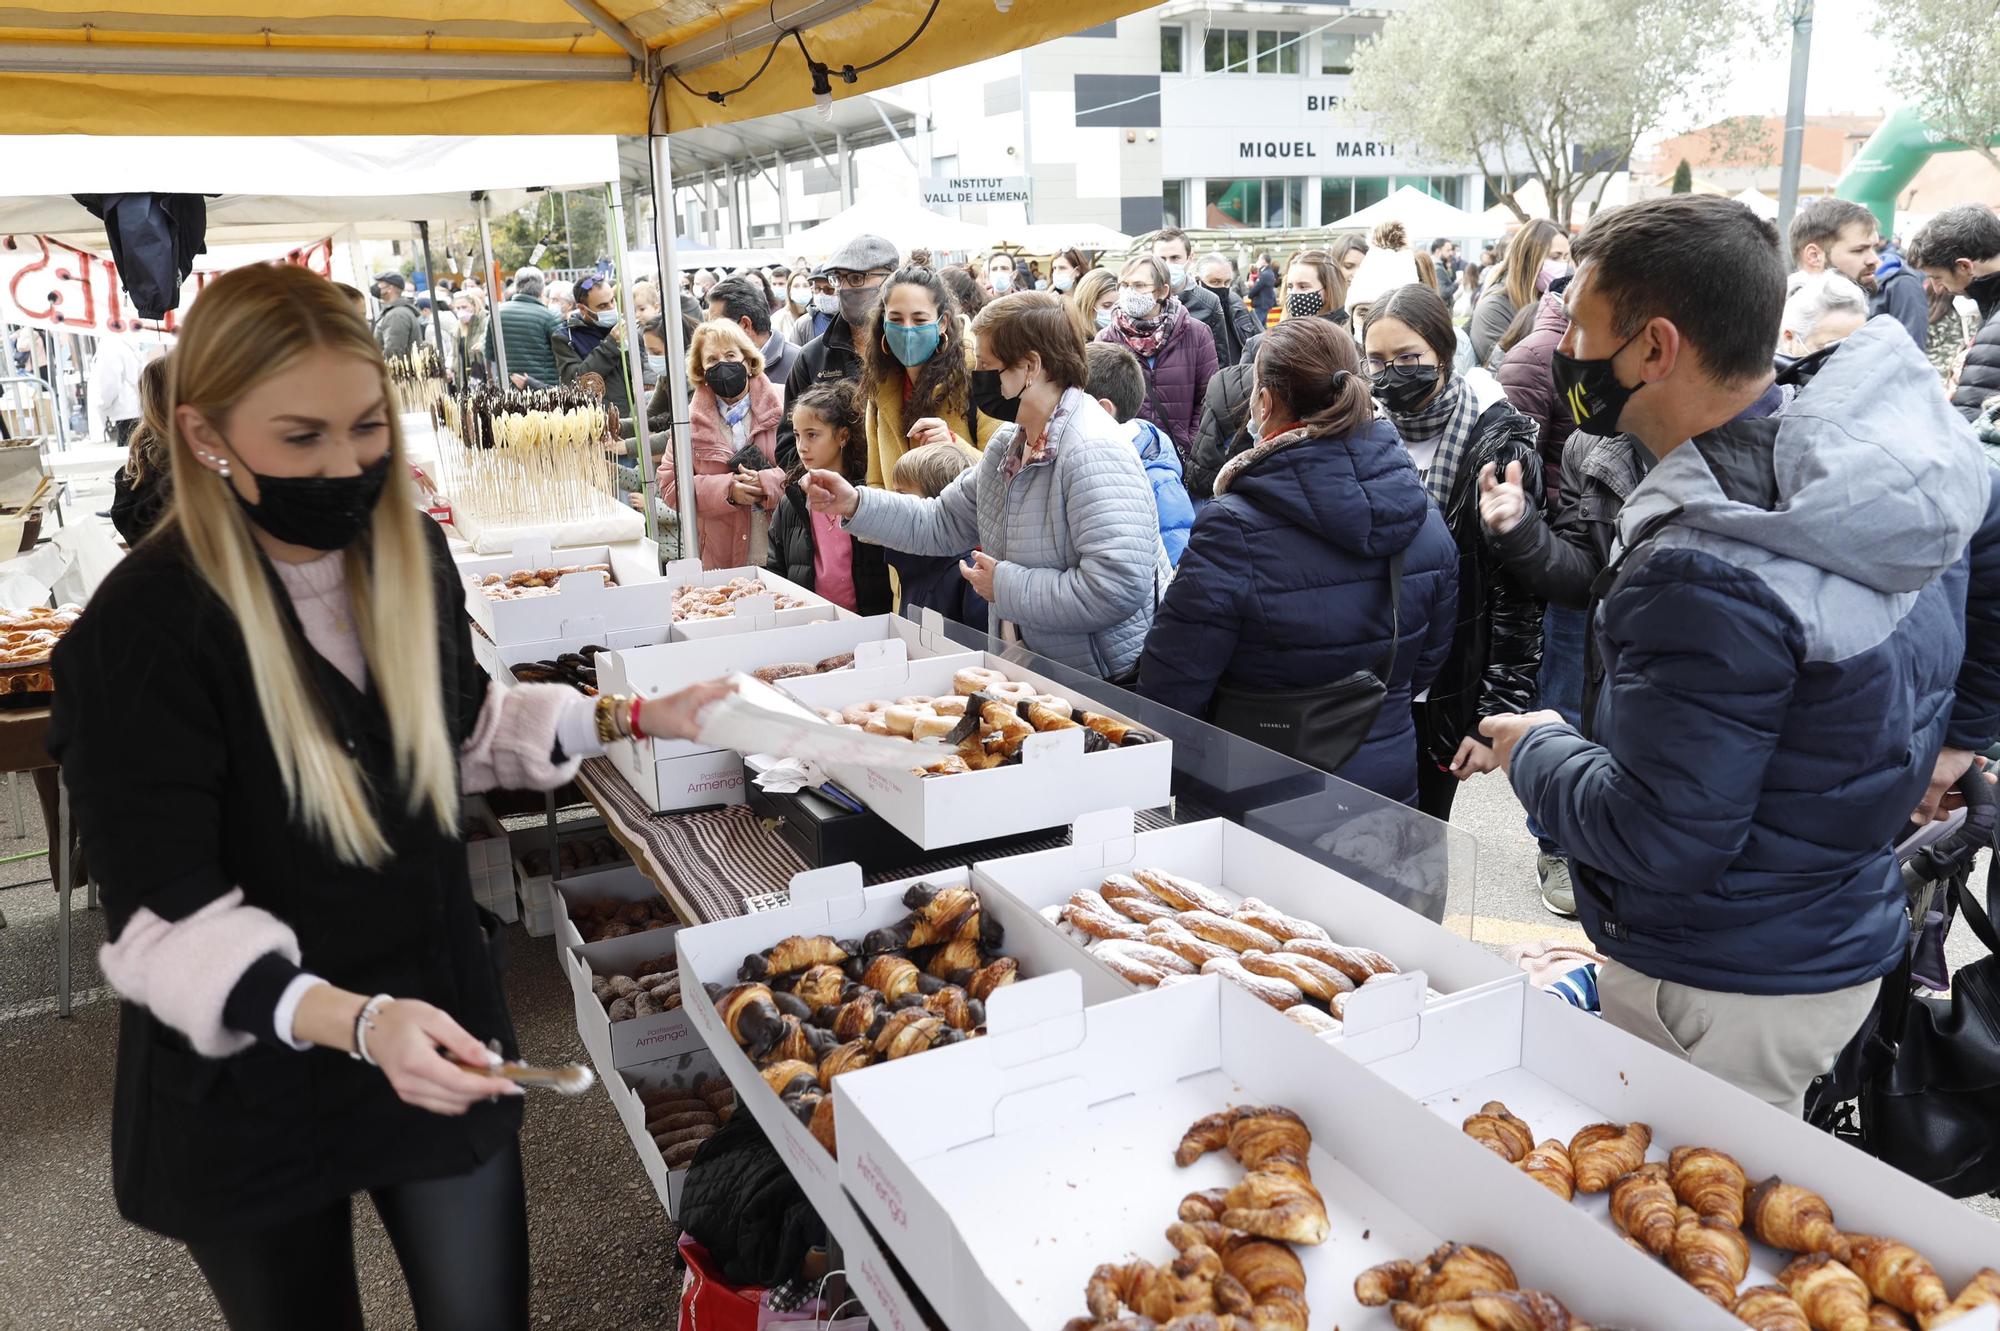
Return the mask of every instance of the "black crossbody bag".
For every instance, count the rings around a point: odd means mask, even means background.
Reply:
[[[1395,662],[1400,635],[1400,605],[1404,552],[1399,551],[1389,559],[1388,576],[1392,616],[1390,641],[1383,657],[1373,669],[1359,670],[1315,689],[1256,689],[1224,683],[1218,685],[1210,711],[1211,724],[1330,774],[1348,762],[1366,739],[1384,703]]]

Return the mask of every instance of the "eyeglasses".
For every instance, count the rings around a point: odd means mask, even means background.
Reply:
[[[841,270],[834,274],[835,279],[840,287],[851,290],[867,288],[885,281],[891,274],[886,270],[875,269],[864,272]]]
[[[1370,375],[1378,374],[1390,365],[1402,368],[1414,368],[1423,363],[1422,359],[1423,353],[1417,352],[1404,352],[1387,361],[1379,357],[1369,356],[1362,361],[1363,367]]]

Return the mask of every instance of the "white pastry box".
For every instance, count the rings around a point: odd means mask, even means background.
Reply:
[[[518,541],[510,554],[458,561],[458,570],[467,582],[467,606],[470,617],[495,645],[503,649],[523,643],[545,644],[560,641],[603,642],[604,636],[616,631],[655,628],[671,623],[672,587],[660,576],[657,546],[645,541],[617,545],[552,549],[545,539]],[[608,586],[602,573],[577,572],[560,579],[555,594],[500,601],[489,599],[476,585],[487,574],[507,575],[520,570],[590,565],[610,564],[613,582]]]
[[[736,601],[733,614],[717,618],[671,620],[674,641],[691,641],[721,638],[769,629],[850,617],[850,613],[783,576],[755,567],[704,570],[699,560],[689,559],[669,563],[661,575],[670,597],[689,586],[719,587],[739,578],[753,579],[764,585],[767,594],[746,596]],[[804,603],[779,609],[777,596],[781,593]]]
[[[670,1220],[678,1215],[681,1191],[688,1171],[686,1166],[671,1170],[646,1127],[646,1113],[641,1094],[671,1088],[693,1088],[704,1079],[718,1076],[719,1070],[705,1049],[697,1049],[674,1056],[659,1059],[619,1071],[600,1069],[608,1095],[627,1133],[648,1179]]]
[[[944,636],[940,622],[925,627],[895,615],[818,621],[728,636],[703,637],[598,656],[599,693],[655,696],[736,672],[750,673],[761,667],[791,663],[811,664],[852,652],[858,668],[904,663],[908,660],[944,656],[968,665],[979,659]],[[621,740],[607,747],[606,756],[641,798],[658,811],[744,801],[742,763],[738,753],[688,740]]]
[[[950,1327],[990,1331],[1049,1331],[1084,1313],[1084,1287],[1096,1265],[1139,1257],[1162,1264],[1175,1254],[1163,1235],[1186,1193],[1238,1182],[1243,1169],[1223,1151],[1178,1168],[1174,1151],[1192,1122],[1231,1105],[1281,1105],[1298,1113],[1314,1134],[1310,1166],[1331,1226],[1326,1243],[1295,1249],[1305,1267],[1311,1327],[1389,1331],[1389,1309],[1361,1307],[1352,1294],[1355,1276],[1378,1262],[1422,1258],[1445,1240],[1482,1244],[1506,1257],[1523,1286],[1553,1293],[1583,1322],[1659,1331],[1741,1331],[1740,1324],[1658,1264],[1618,1244],[1605,1244],[1587,1216],[1535,1201],[1541,1187],[1451,1126],[1414,1112],[1403,1094],[1244,992],[1211,976],[1086,1009],[1076,981],[1059,976],[1020,987],[1022,1004],[988,1037],[836,1080],[834,1092],[841,1129],[840,1177],[863,1214]]]
[[[763,1081],[756,1067],[728,1033],[704,985],[734,986],[744,958],[793,935],[854,939],[902,919],[908,912],[901,899],[912,884],[968,885],[969,873],[961,868],[863,888],[857,865],[843,864],[799,874],[792,879],[790,906],[679,930],[676,934],[685,1009],[738,1094],[739,1109],[753,1113],[817,1211],[844,1240],[865,1232],[842,1185],[838,1165]],[[896,1326],[916,1331],[924,1324],[897,1294],[897,1282],[886,1262],[879,1262],[865,1279],[855,1280],[879,1326]],[[1016,959],[1023,977],[1044,975],[1070,964],[1072,953],[1032,933],[1017,947],[1011,937],[1003,937],[999,951]],[[998,990],[987,1004],[989,1028],[1007,1023],[1009,1010],[1032,985],[1025,978]],[[950,1052],[940,1048],[898,1062],[917,1063]],[[845,1074],[836,1083],[874,1074],[877,1066]],[[858,1249],[849,1247],[848,1260],[853,1268]]]
[[[574,996],[579,1032],[601,1073],[608,1079],[614,1072],[705,1046],[684,1008],[613,1022],[592,989],[592,976],[626,975],[636,979],[643,964],[660,957],[667,964],[650,970],[674,970],[677,964],[673,938],[679,928],[667,927],[586,944],[571,952],[574,964],[566,968]]]
[[[1665,1161],[1673,1146],[1703,1146],[1725,1151],[1740,1163],[1752,1184],[1773,1175],[1822,1195],[1844,1232],[1893,1235],[1933,1262],[1954,1297],[1976,1270],[2000,1263],[2000,1224],[1815,1128],[1525,982],[1455,997],[1365,1034],[1354,1034],[1338,1046],[1339,1055],[1365,1063],[1371,1072],[1420,1102],[1453,1131],[1488,1100],[1499,1100],[1530,1126],[1537,1141],[1551,1138],[1564,1142],[1589,1124],[1643,1122],[1652,1129],[1648,1160]],[[1587,1216],[1600,1231],[1590,1261],[1625,1245],[1609,1221],[1607,1194],[1580,1195],[1568,1206],[1540,1188],[1531,1224],[1539,1227],[1549,1213]],[[1741,1288],[1771,1281],[1790,1256],[1753,1242],[1750,1271]],[[1982,1323],[1971,1317],[1953,1324],[1968,1331]]]
[[[1065,904],[1077,890],[1097,888],[1110,874],[1155,868],[1205,884],[1235,902],[1254,896],[1281,912],[1321,925],[1338,943],[1380,951],[1405,972],[1422,970],[1438,991],[1453,992],[1509,982],[1522,974],[1495,955],[1309,857],[1223,818],[1135,833],[1130,809],[1090,813],[1074,822],[1069,846],[976,863],[973,877],[1008,929],[1044,929],[1080,953],[1075,965],[1085,976],[1085,999],[1093,1003],[1133,993],[1139,987],[1117,975],[1067,937],[1040,913],[1046,907]],[[1370,1001],[1381,982],[1368,985]]]
[[[1152,741],[1085,753],[1084,731],[1076,729],[1030,735],[1021,746],[1021,762],[985,770],[929,778],[912,769],[832,768],[826,774],[920,847],[936,849],[1067,825],[1081,813],[1105,808],[1154,808],[1170,803],[1173,762],[1172,742],[1156,734]],[[945,658],[785,680],[778,687],[811,708],[839,710],[851,704],[910,696],[953,695],[955,673],[969,666],[982,666],[1093,711],[1125,720],[1116,711],[1069,687],[989,653],[974,653],[970,659]]]

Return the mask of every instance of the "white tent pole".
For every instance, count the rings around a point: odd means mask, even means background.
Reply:
[[[648,419],[648,405],[644,392],[643,365],[644,347],[631,294],[628,247],[624,244],[624,211],[621,183],[615,178],[608,185],[610,218],[616,258],[620,299],[624,320],[628,409],[635,427],[646,531],[657,544],[658,537],[657,518],[654,509],[655,486],[652,475],[652,452]]]
[[[504,287],[494,262],[489,223],[489,201],[482,191],[478,196],[480,232],[484,261],[481,285],[485,288],[488,307],[488,327],[492,334],[499,371],[500,385],[503,389],[511,384],[499,314],[499,304],[505,297]]]
[[[694,493],[689,398],[685,374],[686,348],[679,299],[680,264],[678,258],[675,218],[670,210],[658,206],[662,195],[671,200],[674,189],[668,135],[657,131],[649,136],[655,204],[654,213],[656,241],[661,261],[660,279],[667,337],[669,386],[672,405],[672,439],[677,508],[680,516],[681,558],[698,558],[700,554]]]
[[[792,231],[789,198],[789,170],[788,165],[782,153],[774,154],[780,225],[779,230],[781,246]]]

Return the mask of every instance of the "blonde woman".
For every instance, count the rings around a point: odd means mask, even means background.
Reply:
[[[1067,297],[1085,340],[1093,340],[1112,323],[1118,305],[1119,285],[1118,275],[1108,269],[1094,268],[1078,279],[1072,291]]]
[[[1569,272],[1570,238],[1563,228],[1549,219],[1537,219],[1521,227],[1509,245],[1503,263],[1485,276],[1485,284],[1467,327],[1475,363],[1483,367],[1520,309],[1536,303],[1552,281]]]
[[[55,655],[63,686],[50,733],[108,915],[102,971],[123,998],[112,1141],[114,1195],[128,1220],[187,1244],[232,1328],[360,1328],[349,1212],[354,1194],[368,1192],[393,1241],[426,1331],[527,1327],[528,1277],[518,1103],[489,1063],[517,1052],[492,946],[496,923],[473,903],[457,828],[460,794],[490,787],[553,788],[621,728],[682,735],[718,686],[661,700],[595,702],[556,686],[493,688],[470,659],[461,586],[437,527],[417,512],[385,367],[369,330],[334,285],[294,266],[249,266],[219,277],[194,304],[172,356],[165,419],[175,502],[169,521],[113,571]]]
[[[784,499],[784,470],[776,464],[776,438],[783,411],[782,393],[764,374],[765,362],[760,350],[737,322],[714,319],[696,327],[689,344],[687,370],[691,393],[689,409],[700,554],[705,568],[736,568],[762,564],[766,551],[761,547],[768,514]],[[666,450],[656,472],[662,494],[676,494],[673,453]]]

